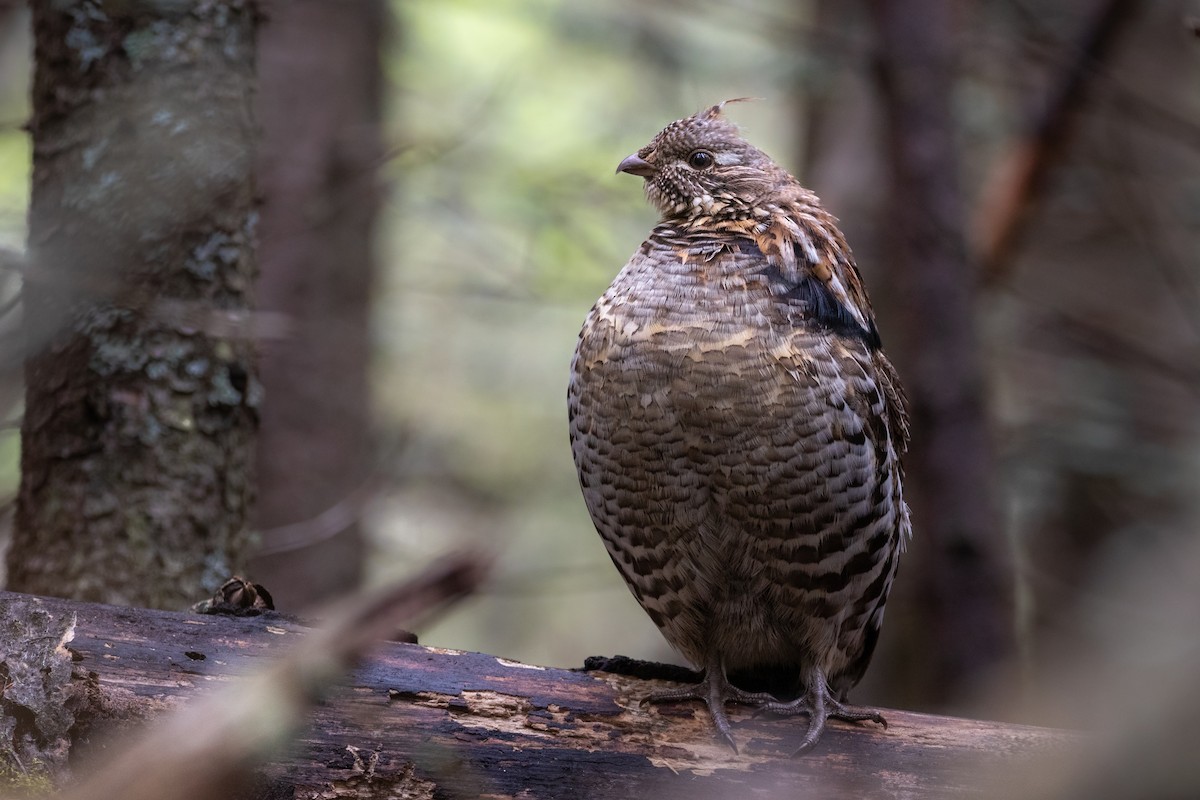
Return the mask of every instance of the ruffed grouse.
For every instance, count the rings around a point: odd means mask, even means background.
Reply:
[[[725,703],[745,703],[779,714],[806,714],[810,721],[800,751],[818,742],[828,718],[885,722],[877,712],[845,704],[846,694],[862,677],[875,647],[899,556],[910,533],[900,460],[908,435],[903,393],[893,367],[883,353],[869,301],[843,235],[814,195],[743,137],[722,115],[723,103],[666,126],[647,146],[622,161],[617,170],[645,178],[645,193],[663,217],[588,315],[578,340],[568,393],[571,443],[585,501],[604,543],[635,597],[671,644],[706,674],[700,685],[648,696],[649,701],[703,699],[720,734],[735,748]],[[772,693],[746,691],[729,678],[768,688]]]

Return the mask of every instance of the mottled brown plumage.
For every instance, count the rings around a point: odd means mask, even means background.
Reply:
[[[706,673],[702,684],[648,700],[704,699],[721,734],[733,745],[725,703],[744,702],[779,713],[806,713],[810,723],[801,750],[816,743],[828,717],[884,722],[876,712],[844,705],[846,693],[862,676],[873,650],[909,524],[899,459],[908,437],[902,392],[893,368],[882,352],[870,304],[843,236],[815,196],[738,133],[722,116],[722,104],[667,126],[644,149],[622,161],[619,171],[644,177],[648,197],[663,218],[589,313],[580,335],[568,393],[572,448],[587,506],[610,555],[642,606],[672,645]],[[770,677],[772,694],[743,691],[726,676]]]

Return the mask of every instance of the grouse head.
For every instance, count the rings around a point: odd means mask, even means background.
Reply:
[[[762,209],[771,203],[782,188],[795,184],[794,179],[768,156],[742,138],[735,126],[722,116],[723,107],[732,100],[710,107],[692,116],[672,122],[636,153],[623,159],[616,171],[644,177],[647,197],[659,211],[664,221],[726,220],[749,219],[755,216],[755,209]]]

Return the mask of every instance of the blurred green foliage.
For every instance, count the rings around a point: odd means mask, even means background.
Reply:
[[[386,57],[394,192],[380,222],[382,277],[374,311],[378,359],[375,375],[379,424],[384,431],[403,431],[407,490],[377,510],[375,529],[383,554],[371,562],[379,576],[408,568],[453,541],[490,547],[503,555],[493,589],[422,637],[426,641],[552,664],[577,667],[587,654],[620,652],[675,659],[613,570],[583,507],[567,442],[565,396],[568,368],[579,327],[587,311],[655,222],[637,179],[613,173],[621,158],[643,146],[665,123],[726,98],[750,95],[769,99],[739,107],[736,116],[763,147],[790,152],[784,65],[797,59],[763,44],[745,24],[737,24],[732,48],[729,11],[681,17],[657,6],[538,0],[393,3],[398,34]]]
[[[23,11],[0,14],[0,142],[0,250],[20,252],[23,248],[31,162],[31,143],[23,126],[28,116],[29,49],[25,29],[27,14]],[[16,430],[0,428],[0,501],[15,495],[19,479],[19,437]],[[20,407],[11,407],[9,403],[19,395],[16,387],[0,388],[0,425],[19,418]],[[19,282],[16,275],[0,271],[0,305],[18,292]],[[0,319],[0,340],[13,342],[21,334],[16,328],[16,315],[11,313]],[[0,382],[13,373],[11,369],[0,375]]]

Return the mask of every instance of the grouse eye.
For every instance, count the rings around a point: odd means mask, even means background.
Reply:
[[[703,150],[697,150],[689,155],[687,162],[693,169],[702,170],[712,167],[715,162],[715,158],[710,152]]]

